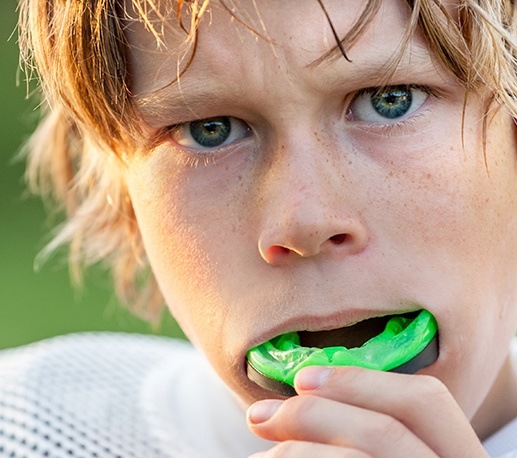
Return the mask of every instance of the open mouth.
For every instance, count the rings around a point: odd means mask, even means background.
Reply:
[[[375,370],[413,373],[433,363],[438,356],[437,322],[431,313],[426,310],[421,310],[416,312],[373,318],[345,327],[333,330],[312,332],[307,331],[293,332],[280,335],[249,350],[247,354],[247,373],[249,378],[263,388],[285,396],[294,396],[294,378],[297,372],[306,366],[357,366]]]

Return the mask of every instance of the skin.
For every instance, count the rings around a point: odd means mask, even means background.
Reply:
[[[478,440],[517,415],[516,397],[511,390],[517,379],[508,355],[509,343],[517,328],[516,275],[517,271],[517,180],[515,126],[504,108],[491,114],[484,152],[481,119],[485,96],[470,94],[465,110],[462,136],[464,89],[434,61],[421,37],[415,35],[390,85],[408,84],[429,87],[431,92],[414,112],[396,121],[369,119],[358,107],[357,91],[377,85],[385,64],[400,42],[408,16],[402,2],[383,2],[382,10],[348,54],[353,63],[341,58],[307,67],[336,44],[317,1],[263,0],[256,3],[236,0],[237,15],[267,38],[258,38],[214,4],[202,23],[196,57],[179,82],[156,92],[177,74],[178,46],[184,38],[172,17],[160,50],[142,23],[128,21],[129,59],[132,89],[150,139],[159,145],[127,158],[127,185],[152,268],[168,306],[188,337],[202,352],[248,411],[249,428],[262,437],[280,442],[265,456],[486,456]],[[436,363],[412,376],[341,367],[325,374],[325,368],[309,368],[299,373],[296,387],[300,396],[281,401],[249,381],[245,374],[245,352],[253,346],[287,331],[336,329],[375,316],[428,308],[438,320],[441,352]],[[216,116],[235,116],[236,140],[210,151],[185,141],[185,122]],[[361,2],[342,0],[325,2],[339,35],[343,37],[360,14]]]

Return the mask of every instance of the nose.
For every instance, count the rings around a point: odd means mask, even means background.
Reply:
[[[366,226],[360,215],[358,202],[353,200],[357,190],[341,173],[337,173],[336,164],[325,160],[316,152],[311,153],[306,149],[290,160],[286,157],[276,162],[269,174],[276,178],[270,181],[262,210],[264,217],[258,243],[258,247],[261,257],[271,266],[282,266],[301,258],[310,258],[323,255],[343,258],[360,253],[367,247],[369,237]]]
[[[347,257],[362,252],[367,245],[368,237],[364,225],[356,218],[344,215],[328,221],[320,214],[320,218],[308,220],[306,214],[301,212],[282,219],[280,223],[263,231],[259,240],[259,251],[262,258],[269,264],[273,266],[280,266],[291,261],[295,257],[308,258],[323,254],[341,257]]]

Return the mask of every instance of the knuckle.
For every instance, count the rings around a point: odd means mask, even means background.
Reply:
[[[336,371],[339,375],[339,380],[341,380],[348,386],[355,386],[356,384],[361,385],[365,382],[362,377],[363,375],[364,377],[365,369],[357,366],[344,366],[336,368]]]
[[[337,399],[341,402],[361,402],[361,400],[364,396],[364,391],[365,383],[368,383],[365,378],[368,374],[366,369],[354,366],[343,366],[339,367],[334,367],[332,375],[321,389],[321,393],[330,399]]]
[[[271,458],[282,458],[295,457],[299,457],[301,452],[300,447],[300,442],[293,440],[288,440],[281,443],[274,447],[271,451]]]
[[[299,418],[310,417],[312,412],[318,409],[318,401],[317,397],[310,395],[306,395],[302,396],[295,396],[288,399],[284,402],[285,407],[289,412],[292,418]]]
[[[435,400],[438,398],[446,398],[450,397],[449,390],[443,382],[437,378],[429,375],[422,375],[420,381],[419,385],[420,391],[419,396],[423,399],[428,401]]]
[[[405,437],[407,431],[404,425],[400,422],[394,418],[387,415],[382,415],[379,420],[372,424],[372,430],[370,430],[369,434],[372,434],[372,437],[376,437],[380,442],[384,442],[393,444],[398,443]]]
[[[291,398],[285,401],[284,411],[287,416],[283,418],[289,418],[289,421],[284,421],[282,427],[284,439],[297,439],[304,438],[310,440],[314,437],[315,432],[314,423],[321,415],[321,405],[322,399],[316,396],[306,395]]]

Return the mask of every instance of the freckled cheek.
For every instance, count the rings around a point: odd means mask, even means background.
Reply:
[[[379,227],[386,221],[390,226],[389,230],[397,237],[413,239],[424,248],[428,247],[432,250],[439,248],[449,251],[461,253],[466,246],[474,247],[478,252],[480,239],[486,244],[486,237],[492,234],[497,225],[498,213],[511,211],[504,207],[509,204],[498,195],[500,190],[486,175],[482,155],[475,159],[467,157],[476,153],[462,151],[461,146],[454,146],[437,144],[412,152],[415,157],[425,158],[402,167],[399,163],[395,165],[395,170],[386,175],[383,193],[375,190],[369,199],[376,202],[381,210]],[[508,177],[501,173],[501,178],[494,175],[493,179],[508,182]]]
[[[379,218],[389,236],[407,262],[418,267],[408,272],[408,276],[415,275],[413,284],[418,285],[418,294],[433,305],[444,326],[441,330],[443,346],[442,363],[435,374],[444,380],[468,413],[472,415],[481,400],[472,395],[476,389],[481,392],[487,388],[490,377],[475,377],[479,367],[486,367],[488,374],[497,372],[500,362],[494,355],[503,354],[503,348],[514,331],[517,320],[515,306],[505,309],[516,293],[514,276],[517,269],[517,207],[512,194],[517,196],[515,172],[511,164],[492,165],[489,178],[482,161],[452,164],[445,168],[436,167],[434,173],[407,174],[391,182],[391,189],[387,186],[385,195],[377,200],[379,210],[383,208],[388,219]],[[477,380],[473,384],[469,377],[473,377]]]
[[[135,209],[149,259],[163,295],[172,313],[180,323],[189,337],[220,327],[219,319],[229,313],[226,309],[232,302],[231,292],[239,289],[239,278],[242,278],[244,268],[235,268],[236,259],[248,264],[249,239],[243,224],[242,197],[238,176],[232,186],[216,185],[208,179],[204,181],[183,179],[173,180],[170,176],[163,179],[135,180],[131,190]],[[164,174],[148,173],[148,176],[160,176]]]
[[[374,229],[385,233],[395,243],[413,239],[414,244],[423,249],[428,247],[434,250],[438,245],[449,244],[452,238],[456,238],[458,228],[465,225],[464,202],[454,184],[446,182],[441,177],[427,173],[403,171],[394,178],[389,178],[382,192],[374,191],[375,195],[370,195],[369,200],[377,209]]]
[[[513,191],[517,195],[515,172],[509,163],[499,168],[492,166],[490,178],[486,174],[482,153],[477,160],[458,149],[452,151],[448,147],[442,150],[451,156],[431,163],[432,157],[420,166],[400,168],[383,182],[383,192],[376,192],[369,198],[377,210],[372,224],[378,244],[397,263],[397,283],[403,277],[409,285],[419,285],[411,290],[420,299],[430,304],[445,324],[454,348],[466,349],[455,332],[455,327],[464,328],[463,335],[484,335],[488,341],[493,338],[497,312],[515,288],[512,278],[517,270],[517,207],[509,196]],[[481,326],[482,319],[472,323],[458,321],[456,312],[459,306],[464,312],[464,316],[477,316],[490,321]],[[506,316],[514,323],[514,317]]]

